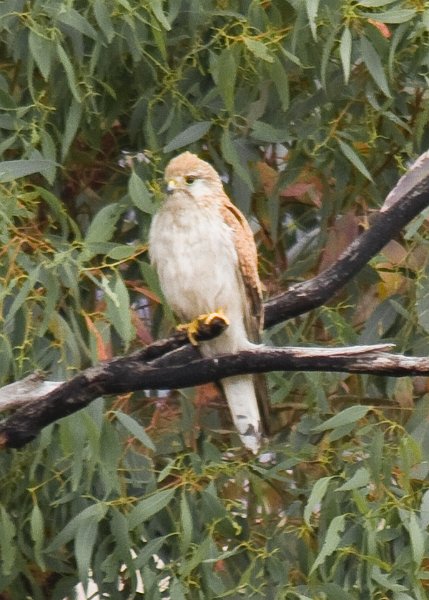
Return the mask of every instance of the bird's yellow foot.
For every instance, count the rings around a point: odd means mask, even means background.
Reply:
[[[192,345],[197,346],[201,337],[204,339],[204,331],[203,333],[204,326],[212,326],[217,320],[224,328],[229,325],[229,321],[221,308],[215,312],[200,315],[191,322],[178,325],[177,328],[178,331],[186,331],[188,338]]]

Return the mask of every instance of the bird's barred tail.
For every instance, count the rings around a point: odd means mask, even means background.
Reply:
[[[239,434],[241,440],[244,446],[256,454],[260,448],[262,437],[263,425],[259,409],[257,396],[255,390],[255,383],[252,375],[243,375],[226,378],[221,381],[222,385],[228,404],[234,424]]]

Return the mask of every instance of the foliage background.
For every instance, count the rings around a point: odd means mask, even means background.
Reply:
[[[167,160],[185,148],[197,152],[228,177],[227,190],[252,221],[260,250],[261,273],[269,295],[321,272],[371,218],[410,161],[428,147],[429,7],[421,0],[229,0],[33,0],[5,0],[0,3],[0,189],[0,315],[0,374],[3,384],[40,368],[60,380],[97,361],[129,350],[167,332],[174,320],[160,301],[156,278],[148,263],[146,241],[150,220],[161,195],[161,175]],[[428,398],[427,381],[310,373],[270,374],[273,410],[285,427],[263,458],[247,457],[229,436],[226,409],[210,388],[172,395],[143,393],[94,402],[90,408],[44,430],[38,440],[22,450],[0,454],[0,599],[73,599],[78,582],[86,586],[90,572],[96,598],[143,598],[142,581],[148,598],[197,599],[242,597],[284,599],[425,599],[429,585]],[[427,224],[423,216],[387,247],[327,306],[266,332],[266,343],[332,345],[394,341],[401,352],[428,354]]]

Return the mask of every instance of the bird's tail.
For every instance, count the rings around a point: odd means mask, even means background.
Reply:
[[[260,447],[264,428],[259,408],[257,394],[255,388],[255,382],[252,375],[239,375],[221,380],[221,382],[228,404],[234,424],[239,434],[241,440],[244,446],[256,454]]]

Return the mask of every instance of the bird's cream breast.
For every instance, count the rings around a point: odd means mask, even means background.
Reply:
[[[176,206],[168,201],[154,218],[151,229],[149,242],[151,259],[157,269],[162,290],[169,304],[182,318],[191,319],[205,312],[215,311],[225,303],[226,292],[238,292],[237,271],[238,259],[233,240],[233,232],[224,222],[218,210],[198,208],[191,205],[187,208]]]

